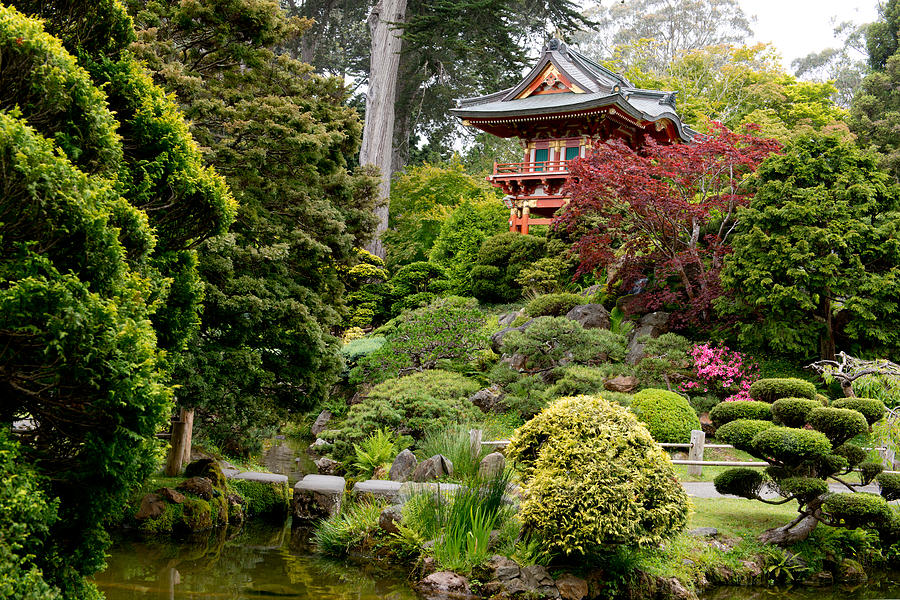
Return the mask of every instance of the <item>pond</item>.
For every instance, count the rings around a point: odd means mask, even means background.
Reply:
[[[167,539],[119,538],[110,551],[107,569],[93,578],[109,600],[173,600],[177,599],[230,600],[320,600],[324,599],[345,600],[413,600],[417,598],[400,571],[386,571],[377,566],[327,560],[313,553],[308,544],[309,529],[291,530],[290,524],[278,525],[251,523],[241,529],[221,530],[208,535],[177,540]]]
[[[879,575],[865,585],[854,587],[835,586],[826,588],[813,588],[791,587],[769,588],[723,587],[716,588],[700,595],[700,600],[855,600],[896,599],[900,598],[900,572],[893,572]]]

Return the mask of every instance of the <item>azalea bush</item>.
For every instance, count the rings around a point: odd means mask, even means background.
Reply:
[[[715,346],[705,343],[694,345],[689,352],[693,365],[694,377],[680,384],[681,391],[694,395],[700,393],[712,393],[720,397],[727,395],[724,401],[750,401],[750,386],[759,378],[759,366],[750,358],[744,354],[730,349],[723,345]]]

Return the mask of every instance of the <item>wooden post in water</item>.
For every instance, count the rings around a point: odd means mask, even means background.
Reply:
[[[703,461],[705,438],[705,433],[701,430],[692,430],[690,444],[691,444],[688,455],[688,460],[697,461]],[[698,476],[702,475],[702,465],[688,465],[687,471],[688,475]]]

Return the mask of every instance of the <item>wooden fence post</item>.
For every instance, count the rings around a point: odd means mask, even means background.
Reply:
[[[688,460],[697,461],[703,461],[705,438],[705,433],[701,430],[692,430],[690,444],[691,444],[688,455]],[[687,470],[688,475],[697,476],[702,475],[702,465],[688,465]]]
[[[186,424],[183,420],[172,421],[172,434],[170,440],[171,446],[168,455],[165,470],[166,476],[171,477],[177,476],[181,472],[184,455],[184,449]]]
[[[470,443],[470,450],[473,460],[478,458],[480,456],[482,448],[482,440],[483,432],[479,429],[469,429]]]

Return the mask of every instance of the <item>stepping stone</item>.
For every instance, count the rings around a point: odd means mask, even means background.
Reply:
[[[367,495],[371,498],[378,499],[384,499],[390,502],[395,501],[398,497],[403,483],[398,481],[382,480],[368,480],[355,483],[352,491],[359,496]]]
[[[293,512],[295,518],[305,521],[313,521],[329,517],[339,512],[342,504],[346,482],[343,477],[323,475],[306,475],[302,480],[297,482],[294,487]]]
[[[226,474],[226,477],[233,479],[247,480],[270,484],[282,484],[287,485],[288,481],[287,475],[262,472],[245,471],[230,475]]]

